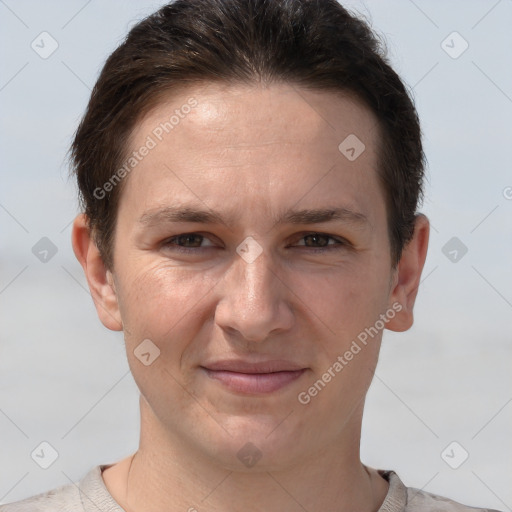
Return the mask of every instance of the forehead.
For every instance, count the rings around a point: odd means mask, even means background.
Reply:
[[[139,158],[125,185],[120,204],[127,201],[136,207],[166,205],[183,197],[204,202],[210,207],[231,208],[236,213],[239,201],[250,201],[252,206],[274,210],[281,208],[284,201],[297,202],[304,196],[304,201],[314,201],[315,195],[322,194],[327,202],[342,200],[352,207],[366,195],[369,207],[372,193],[378,193],[377,167],[378,123],[372,112],[350,95],[306,90],[289,84],[275,84],[270,86],[209,83],[184,89],[164,99],[138,123],[131,136],[129,154],[144,152],[145,156]]]
[[[248,148],[257,144],[286,142],[291,139],[295,142],[308,145],[317,143],[320,138],[328,142],[339,142],[351,134],[359,134],[364,137],[373,137],[377,127],[376,118],[370,110],[351,93],[307,90],[295,85],[283,83],[268,85],[233,85],[222,83],[209,83],[181,89],[171,95],[162,97],[155,107],[136,125],[132,135],[132,143],[151,133],[159,142],[170,143],[171,138],[177,137],[189,146],[205,148],[207,142],[232,142],[236,149]]]

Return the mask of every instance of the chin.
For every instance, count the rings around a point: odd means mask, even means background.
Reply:
[[[210,446],[205,447],[212,457],[229,471],[244,472],[260,472],[280,470],[292,465],[306,453],[300,453],[308,444],[295,421],[291,420],[291,415],[286,420],[286,413],[278,417],[260,414],[248,417],[231,417],[223,425],[229,434],[218,428],[218,436],[212,436]]]

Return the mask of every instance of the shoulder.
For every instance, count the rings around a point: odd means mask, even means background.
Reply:
[[[23,500],[8,504],[0,505],[0,512],[83,512],[83,508],[78,490],[76,486],[72,484],[68,484],[46,492],[41,493]]]
[[[500,512],[495,510],[468,506],[439,495],[427,492],[414,488],[407,488],[407,503],[406,512],[425,512],[429,511],[442,512]]]
[[[41,493],[17,502],[0,505],[0,512],[98,512],[99,509],[103,512],[123,512],[108,492],[105,486],[101,475],[104,468],[108,467],[108,465],[97,465],[91,469],[80,481],[61,486],[46,492]]]
[[[378,470],[381,476],[389,481],[389,487],[388,494],[384,502],[378,512],[500,512],[495,510],[468,506],[447,498],[415,488],[405,486],[394,471],[386,470]]]

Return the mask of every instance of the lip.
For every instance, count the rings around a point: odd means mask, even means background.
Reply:
[[[251,394],[261,394],[274,392],[283,388],[299,378],[306,370],[306,368],[289,361],[277,360],[257,362],[253,363],[240,360],[224,360],[205,364],[201,367],[206,373],[211,378],[218,381],[229,389],[238,393]]]

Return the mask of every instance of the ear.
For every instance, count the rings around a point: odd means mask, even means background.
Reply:
[[[394,318],[389,320],[386,325],[386,328],[395,331],[407,331],[412,325],[414,320],[413,315],[413,309],[419,286],[420,280],[426,257],[429,237],[429,221],[425,215],[420,214],[416,216],[415,227],[413,237],[404,248],[394,276],[393,287],[390,296],[390,304],[399,303],[402,308],[397,313]],[[399,308],[394,307],[395,311]]]
[[[74,220],[72,232],[72,244],[75,255],[83,268],[98,315],[102,323],[109,329],[120,332],[123,328],[112,273],[106,269],[96,244],[93,239],[89,226],[88,220],[85,214],[80,214]]]

